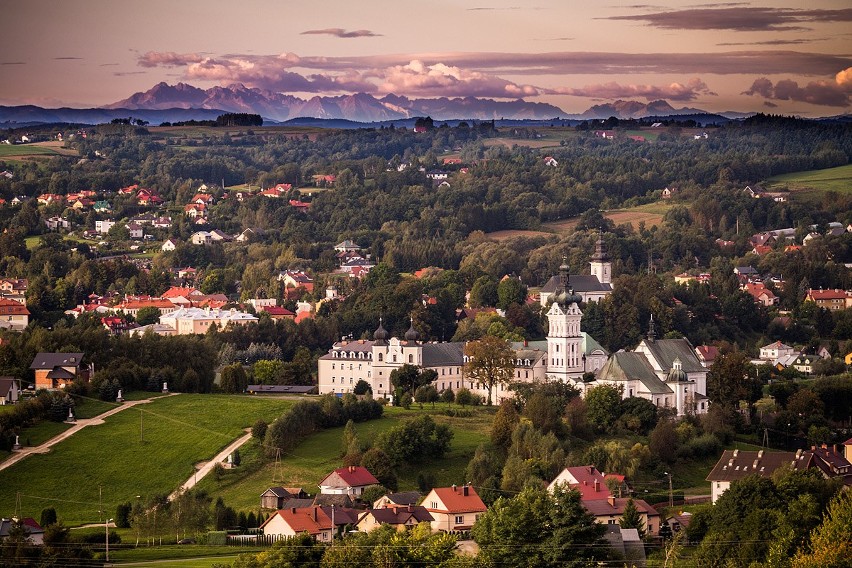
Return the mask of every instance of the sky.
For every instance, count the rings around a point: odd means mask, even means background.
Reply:
[[[696,0],[656,0],[653,4],[600,0],[436,0],[424,1],[328,0],[148,0],[139,3],[120,0],[0,0],[4,23],[0,41],[0,104],[87,107],[110,104],[162,82],[185,82],[201,88],[237,83],[305,97],[366,92],[380,98],[388,93],[415,98],[470,96],[551,103],[572,114],[618,99],[646,102],[663,99],[676,108],[827,116],[848,113],[852,106],[852,3],[848,0],[819,0],[700,3]]]

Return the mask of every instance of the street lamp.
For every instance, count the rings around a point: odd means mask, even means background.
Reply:
[[[105,560],[108,564],[109,560],[109,523],[113,521],[113,519],[106,519],[105,522]]]
[[[673,494],[672,477],[671,473],[667,472],[663,472],[664,475],[668,476],[669,486],[669,506],[673,508]]]

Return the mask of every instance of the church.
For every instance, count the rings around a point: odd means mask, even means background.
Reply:
[[[655,339],[653,320],[648,335],[633,352],[619,352],[611,355],[592,337],[581,330],[582,316],[581,303],[599,299],[607,294],[586,300],[574,287],[575,276],[569,275],[567,263],[563,263],[558,274],[549,281],[551,290],[543,301],[551,302],[547,311],[548,331],[545,340],[511,343],[514,354],[514,380],[518,382],[550,381],[556,380],[574,385],[583,393],[589,388],[603,384],[620,386],[624,398],[632,396],[646,398],[658,406],[674,408],[678,415],[706,412],[709,405],[706,395],[706,371],[687,339]],[[463,342],[424,342],[412,325],[402,338],[391,337],[380,323],[371,340],[344,340],[337,342],[318,360],[318,386],[320,394],[333,393],[340,395],[353,391],[359,380],[367,381],[375,397],[389,397],[393,392],[390,373],[406,364],[434,370],[438,374],[433,384],[438,390],[466,388],[483,397],[487,395],[487,386],[466,379],[463,370],[467,361]],[[592,264],[593,276],[585,278],[611,291],[611,265],[599,238]],[[497,402],[514,396],[514,392],[504,385],[495,385],[491,398]]]

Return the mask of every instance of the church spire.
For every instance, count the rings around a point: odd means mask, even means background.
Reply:
[[[647,339],[652,342],[654,341],[656,337],[655,326],[653,316],[653,314],[651,314],[647,336]]]

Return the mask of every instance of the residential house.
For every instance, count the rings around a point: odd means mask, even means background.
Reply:
[[[140,225],[132,222],[126,225],[131,239],[142,239],[144,235],[144,228]]]
[[[553,492],[558,485],[566,485],[571,489],[577,490],[581,496],[581,501],[596,500],[604,500],[610,498],[612,495],[605,482],[605,477],[603,473],[598,470],[592,465],[582,466],[569,467],[562,470],[552,482],[548,485],[547,490]]]
[[[306,493],[300,488],[289,488],[279,486],[275,487],[271,487],[261,494],[260,499],[260,507],[264,509],[274,509],[276,510],[284,508],[284,504],[291,499],[301,499],[306,497]]]
[[[847,487],[852,486],[852,463],[840,452],[833,446],[829,447],[825,443],[820,446],[812,446],[811,449],[814,459],[814,464],[823,474],[826,478],[840,478]],[[0,394],[2,394],[2,389],[0,389]]]
[[[210,232],[204,231],[199,231],[192,234],[190,238],[190,242],[195,245],[208,245],[215,241],[214,240]]]
[[[382,496],[373,503],[373,508],[376,509],[387,507],[415,505],[420,499],[421,495],[415,491],[411,491],[407,492],[402,492],[392,493]]]
[[[311,204],[310,202],[303,202],[305,201],[291,199],[288,202],[289,205],[298,211],[305,213],[310,210]]]
[[[207,208],[205,204],[191,203],[184,206],[184,214],[188,217],[192,219],[202,218],[206,218],[207,214]]]
[[[21,389],[21,385],[20,380],[13,377],[4,376],[6,377],[0,377],[0,405],[14,404],[19,400]]]
[[[312,179],[317,187],[330,187],[334,185],[336,181],[336,175],[330,175],[318,174],[314,175]]]
[[[360,247],[352,241],[347,239],[335,245],[334,250],[340,253],[347,252],[356,252],[360,251]]]
[[[296,314],[290,310],[283,307],[277,306],[263,306],[259,311],[268,314],[271,319],[274,320],[288,319],[292,320],[296,318]]]
[[[93,208],[96,213],[106,213],[112,211],[112,207],[109,201],[103,200],[99,200],[94,203]]]
[[[812,355],[800,354],[792,363],[793,368],[802,373],[809,375],[813,373],[813,364],[820,360],[819,356]]]
[[[162,252],[167,252],[174,251],[177,247],[178,243],[176,239],[170,238],[165,241],[161,247]]]
[[[279,282],[283,282],[285,290],[285,296],[289,295],[290,291],[297,288],[304,288],[305,291],[309,292],[313,292],[314,286],[314,281],[309,275],[302,271],[290,270],[279,272],[277,279]]]
[[[744,290],[753,297],[755,302],[767,307],[770,307],[778,304],[779,298],[774,293],[761,282],[749,282],[745,284]]]
[[[26,303],[26,294],[28,287],[28,279],[6,278],[2,278],[0,281],[0,297],[18,302],[25,305]]]
[[[366,468],[359,466],[347,466],[335,470],[327,475],[319,484],[320,489],[322,494],[345,494],[353,497],[357,497],[361,495],[366,487],[379,484],[379,482]]]
[[[108,234],[109,230],[116,224],[116,221],[110,219],[106,220],[99,220],[95,221],[95,229],[98,233],[103,234]]]
[[[708,369],[714,363],[719,354],[718,348],[714,346],[704,345],[700,345],[695,348],[696,354],[702,366]]]
[[[72,225],[70,221],[57,216],[53,216],[45,220],[45,224],[49,230],[70,229]]]
[[[357,529],[362,532],[369,532],[378,528],[383,525],[391,525],[398,531],[403,531],[412,528],[422,522],[427,522],[432,523],[435,519],[424,506],[406,505],[408,506],[390,506],[383,508],[371,509],[364,512],[360,515],[356,525]]]
[[[0,329],[4,329],[20,331],[24,329],[28,326],[30,313],[25,305],[15,300],[4,298],[0,298]]]
[[[159,310],[161,314],[167,314],[176,310],[176,306],[170,301],[163,299],[153,299],[135,300],[125,301],[120,303],[112,308],[113,313],[123,312],[132,316],[137,317],[140,310],[147,308],[155,308]]]
[[[433,530],[446,532],[461,531],[468,531],[480,516],[486,512],[487,508],[471,485],[445,487],[433,488],[425,498],[422,503],[434,519],[430,522]]]
[[[609,525],[614,525],[619,523],[626,507],[631,498],[618,498],[611,496],[607,498],[582,501],[583,506],[593,515],[598,523]],[[648,535],[655,536],[659,533],[661,519],[659,513],[645,501],[640,499],[633,499],[634,504],[645,527]]]
[[[53,353],[39,352],[35,357],[30,367],[35,373],[35,385],[36,389],[44,388],[51,389],[63,388],[73,382],[80,373],[80,367],[84,353]]]
[[[556,167],[558,166],[558,162],[554,157],[550,156],[545,156],[544,161],[545,165],[551,167]]]
[[[44,529],[33,519],[28,517],[20,520],[26,532],[26,538],[32,545],[44,545]],[[13,523],[18,521],[15,519],[2,518],[0,521],[0,541],[9,536],[10,531],[13,527]]]
[[[318,506],[282,509],[278,510],[259,527],[263,534],[275,538],[293,537],[302,533],[307,533],[316,540],[320,542],[331,542],[333,533],[333,524],[330,517]]]
[[[751,266],[741,266],[733,268],[733,271],[741,285],[742,285],[757,278],[759,274],[757,270]]]
[[[375,266],[375,262],[369,259],[359,258],[354,258],[341,264],[339,272],[347,274],[351,277],[359,277],[359,275],[367,273]]]
[[[711,484],[711,499],[713,503],[729,488],[732,482],[740,480],[750,475],[758,475],[765,478],[771,477],[775,471],[784,466],[788,466],[795,470],[803,470],[816,466],[811,452],[800,450],[794,452],[772,452],[761,450],[757,451],[725,450],[717,463],[706,479]]]
[[[765,192],[765,191],[762,187],[758,185],[752,186],[747,186],[743,191],[751,197],[756,199],[761,197]]]
[[[798,355],[798,352],[794,348],[779,341],[777,341],[760,348],[760,360],[767,362],[773,362],[781,358],[792,355]]]
[[[145,189],[140,189],[137,194],[136,197],[137,204],[141,206],[157,206],[163,204],[164,200],[155,192],[153,190]]]
[[[837,311],[852,307],[852,291],[848,291],[836,289],[830,290],[821,290],[809,289],[804,301],[811,301],[816,303],[820,307],[833,311]]]
[[[662,191],[662,198],[665,199],[670,199],[675,196],[678,192],[678,188],[674,187],[671,188],[667,187]]]

